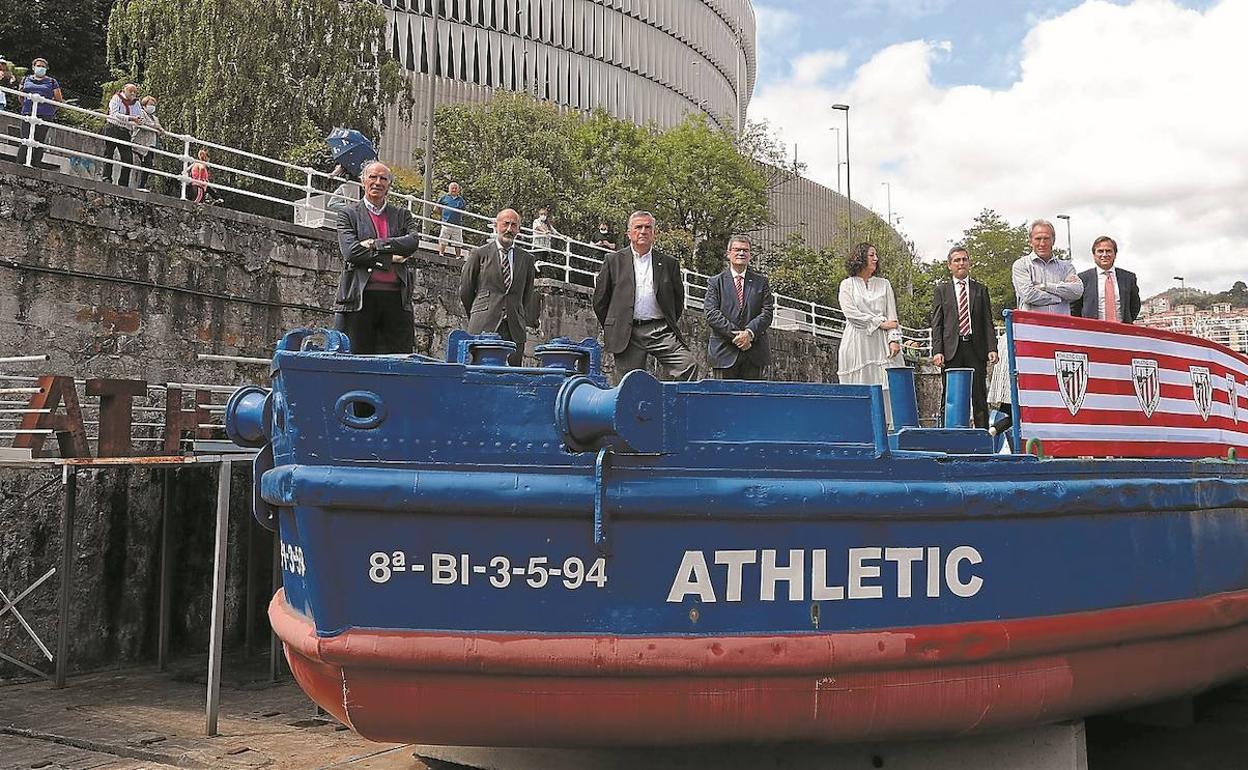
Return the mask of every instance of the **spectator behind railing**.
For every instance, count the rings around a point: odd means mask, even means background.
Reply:
[[[132,142],[140,147],[135,147],[135,151],[139,156],[140,164],[143,168],[139,173],[137,185],[140,192],[151,192],[147,186],[149,174],[155,155],[152,150],[158,143],[159,138],[168,134],[157,119],[157,99],[153,96],[149,95],[142,98],[140,120],[135,126]]]
[[[189,171],[192,186],[194,193],[191,200],[196,203],[203,203],[211,205],[221,201],[212,197],[208,182],[211,176],[209,165],[209,154],[207,148],[201,148],[197,154],[198,162],[192,164]]]
[[[438,254],[444,257],[446,248],[449,243],[459,244],[463,242],[463,210],[467,208],[466,200],[461,194],[460,184],[453,181],[448,184],[448,191],[437,200],[442,224],[441,223],[438,239]],[[454,245],[455,255],[458,258],[463,256],[460,246]]]
[[[52,120],[56,115],[59,107],[54,103],[64,100],[59,82],[48,74],[48,61],[41,57],[36,57],[32,62],[32,72],[23,79],[21,86],[21,92],[39,95],[51,101],[39,103],[35,116],[42,120]],[[32,122],[25,122],[22,130],[24,139],[32,138],[37,143],[45,143],[50,127],[46,124],[36,125]],[[44,152],[42,148],[37,147],[30,151],[30,165],[36,167],[40,166]],[[34,99],[23,98],[21,114],[29,117],[34,109]],[[17,155],[17,162],[24,165],[27,161],[28,146],[21,145]]]
[[[0,58],[0,88],[6,88],[17,90],[20,85],[13,71],[13,65],[6,60]],[[0,110],[16,111],[18,107],[18,100],[15,98],[10,104],[7,94],[0,90]]]
[[[532,246],[534,253],[551,251],[552,240],[551,236],[560,234],[555,227],[546,207],[541,207],[538,211],[537,216],[531,225],[532,235]]]
[[[116,154],[121,163],[117,184],[122,187],[128,187],[130,179],[130,166],[133,162],[133,154],[128,142],[132,141],[134,129],[140,124],[142,110],[139,103],[138,88],[134,83],[128,83],[110,98],[105,124],[102,133],[105,138],[103,155],[106,160],[103,170],[103,180],[109,183],[113,182],[113,165],[110,161]]]

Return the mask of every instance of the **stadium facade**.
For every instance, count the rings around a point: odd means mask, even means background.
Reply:
[[[429,78],[435,76],[437,104],[486,102],[498,91],[526,92],[565,108],[586,111],[601,108],[619,118],[639,124],[676,125],[690,112],[699,112],[724,130],[735,132],[743,125],[756,77],[755,14],[750,0],[374,0],[387,11],[389,47],[412,78],[417,104],[410,123],[392,111],[380,150],[382,160],[410,166],[414,151],[424,144]],[[791,188],[782,200],[773,201],[773,217],[786,228],[770,235],[777,239],[794,230],[806,236],[806,243],[819,245],[832,234],[831,213],[820,217],[806,205],[799,215]],[[821,193],[836,194],[809,181],[801,180]]]

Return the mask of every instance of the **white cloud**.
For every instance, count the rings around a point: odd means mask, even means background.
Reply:
[[[849,102],[855,199],[884,213],[884,180],[891,183],[893,208],[927,259],[940,257],[982,208],[993,208],[1014,223],[1038,216],[1071,215],[1077,265],[1088,268],[1091,239],[1106,232],[1120,243],[1120,266],[1136,271],[1147,294],[1166,288],[1175,274],[1185,275],[1188,285],[1219,291],[1248,276],[1248,143],[1243,138],[1247,114],[1239,99],[1248,53],[1240,37],[1248,25],[1248,1],[1226,0],[1203,12],[1180,8],[1167,0],[1139,0],[1126,7],[1093,0],[1065,13],[1035,22],[1022,44],[1018,81],[999,91],[976,86],[937,87],[931,79],[931,63],[948,54],[948,43],[913,41],[887,47],[837,83],[826,83],[832,66],[809,78],[815,64],[795,62],[789,79],[763,85],[750,107],[751,117],[766,119],[801,146],[812,177],[834,188],[836,155],[828,127],[843,126],[842,116],[827,109],[834,102]]]
[[[849,57],[847,52],[839,50],[821,50],[800,55],[792,64],[793,79],[797,82],[804,84],[812,84],[820,82],[833,72],[844,69],[848,62]]]

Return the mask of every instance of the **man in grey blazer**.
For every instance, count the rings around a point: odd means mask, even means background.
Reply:
[[[678,260],[653,250],[655,219],[649,212],[637,211],[629,217],[627,235],[631,245],[606,256],[595,282],[593,301],[594,311],[604,330],[606,348],[614,355],[616,383],[628,372],[645,367],[647,355],[652,356],[670,379],[689,381],[696,377],[696,362],[678,326],[685,302],[683,278]]]
[[[704,303],[704,312],[711,331],[708,341],[708,360],[717,379],[761,380],[770,361],[768,330],[773,320],[774,300],[767,276],[749,268],[752,254],[750,238],[743,235],[734,235],[727,245],[728,268],[708,280]]]
[[[465,311],[469,316],[467,329],[469,333],[497,332],[505,339],[515,342],[518,349],[509,356],[508,363],[513,366],[521,366],[527,338],[526,327],[536,327],[535,291],[534,286],[536,272],[532,256],[514,243],[521,224],[519,214],[513,208],[498,212],[494,222],[495,237],[485,244],[471,250],[463,266],[459,295]]]
[[[1084,289],[1082,297],[1072,302],[1072,315],[1131,324],[1137,318],[1141,308],[1141,302],[1136,275],[1130,271],[1115,267],[1117,248],[1116,240],[1108,236],[1101,236],[1094,241],[1092,249],[1095,268],[1083,271],[1078,274],[1083,283]]]
[[[412,353],[414,348],[414,322],[411,308],[413,276],[407,260],[419,247],[419,231],[415,219],[407,209],[386,204],[392,173],[383,163],[373,161],[360,172],[365,195],[362,200],[338,212],[336,229],[344,264],[334,305],[335,328],[348,334],[353,354]]]

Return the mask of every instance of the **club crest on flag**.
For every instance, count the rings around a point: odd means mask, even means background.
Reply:
[[[1147,418],[1151,418],[1159,402],[1160,391],[1159,382],[1158,364],[1156,360],[1148,359],[1138,359],[1132,358],[1132,379],[1135,393],[1141,408]]]
[[[1071,415],[1076,415],[1083,403],[1086,395],[1088,379],[1088,357],[1086,353],[1058,351],[1054,352],[1055,368],[1060,393]]]
[[[1200,366],[1189,366],[1192,385],[1194,401],[1204,421],[1208,420],[1212,407],[1212,383],[1209,368]]]
[[[1231,415],[1235,424],[1239,424],[1238,411],[1238,398],[1237,384],[1233,375],[1228,372],[1226,376],[1228,394],[1231,411]]]

